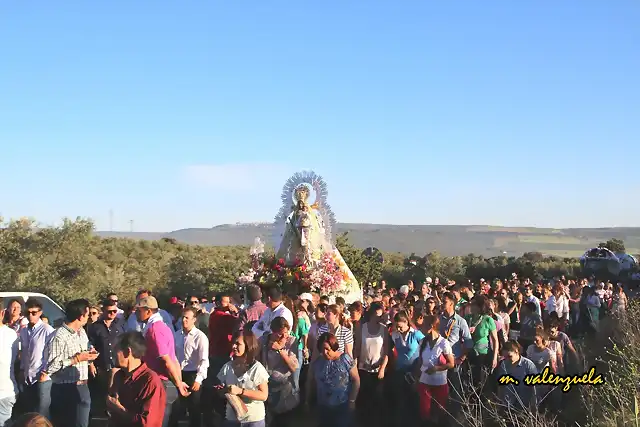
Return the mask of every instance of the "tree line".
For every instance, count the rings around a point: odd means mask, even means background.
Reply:
[[[96,301],[108,292],[117,292],[123,300],[133,300],[136,290],[143,288],[151,289],[160,296],[196,294],[205,295],[236,289],[236,279],[250,268],[249,246],[216,247],[183,244],[171,239],[153,241],[122,238],[103,238],[94,234],[94,224],[88,220],[80,218],[74,220],[65,219],[59,227],[39,227],[33,219],[23,219],[6,222],[0,219],[0,290],[42,292],[60,303],[81,297]],[[397,286],[411,279],[419,282],[427,277],[439,277],[441,281],[469,279],[473,280],[511,277],[512,272],[522,277],[538,278],[559,276],[576,277],[580,272],[579,259],[544,256],[539,253],[527,253],[519,257],[500,256],[491,258],[470,254],[463,256],[445,257],[434,251],[425,255],[394,253],[383,253],[382,263],[378,257],[370,257],[350,243],[346,233],[337,237],[336,245],[360,283],[377,282],[383,279],[390,285]]]

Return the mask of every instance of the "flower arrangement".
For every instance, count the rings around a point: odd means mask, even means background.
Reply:
[[[256,282],[255,281],[256,271],[252,268],[246,272],[241,275],[237,280],[238,285],[243,286],[247,286],[252,284]]]
[[[266,255],[260,241],[256,241],[250,252],[251,268],[237,278],[237,283],[240,288],[244,288],[249,285],[254,284],[264,288],[277,287],[288,293],[295,295],[303,292],[316,291],[328,296],[344,289],[345,285],[350,283],[352,278],[348,275],[348,269],[344,261],[337,251],[330,251],[323,254],[321,259],[309,266],[299,259],[291,264],[287,263],[285,259],[270,255]]]
[[[262,261],[262,269],[257,272],[254,278],[254,282],[258,284],[262,287],[268,287],[277,286],[285,291],[297,293],[309,290],[309,272],[306,265],[301,261],[297,260],[291,265],[287,265],[284,259],[273,257],[265,257]]]
[[[348,280],[348,276],[340,269],[340,265],[336,261],[334,254],[330,252],[326,252],[322,257],[320,261],[310,274],[310,287],[315,291],[317,291],[323,294],[331,294],[341,289],[344,282]]]

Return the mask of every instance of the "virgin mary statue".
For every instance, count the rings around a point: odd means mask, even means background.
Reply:
[[[277,257],[285,260],[286,265],[293,265],[301,261],[311,269],[317,267],[325,254],[331,254],[345,277],[341,286],[342,290],[336,293],[343,296],[347,302],[361,298],[361,292],[357,280],[332,242],[332,230],[335,224],[335,220],[330,207],[326,202],[327,188],[321,177],[312,172],[300,172],[291,177],[285,185],[282,194],[283,205],[275,221],[275,240],[274,245],[277,250]]]
[[[325,229],[322,217],[318,211],[316,206],[309,206],[310,189],[305,184],[301,184],[294,191],[292,212],[288,215],[285,224],[285,230],[277,254],[278,258],[283,258],[288,265],[301,261],[309,266],[312,266],[318,263],[325,251],[332,251],[332,246],[326,241],[325,234]]]

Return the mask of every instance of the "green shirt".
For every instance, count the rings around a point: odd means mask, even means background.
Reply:
[[[472,320],[468,322],[470,327],[476,326],[472,334],[474,345],[474,349],[477,354],[481,354],[483,355],[488,354],[489,348],[489,337],[492,331],[496,330],[496,324],[494,319],[487,315],[483,315],[480,321],[478,317],[474,316]]]
[[[456,302],[455,308],[454,308],[456,312],[459,312],[461,307],[468,302],[462,297]]]
[[[306,318],[302,317],[298,317],[298,320],[296,330],[291,334],[298,339],[299,345],[299,349],[304,349],[304,344],[302,340],[302,336],[308,335],[310,330],[310,326],[307,322]],[[300,363],[302,361],[297,361]]]

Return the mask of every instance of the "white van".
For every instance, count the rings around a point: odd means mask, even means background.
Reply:
[[[43,314],[48,318],[50,325],[57,327],[61,325],[65,318],[65,312],[59,305],[46,295],[40,293],[24,292],[0,292],[0,298],[2,298],[5,306],[5,309],[10,300],[16,299],[24,305],[28,299],[36,299],[42,304],[43,310]]]

